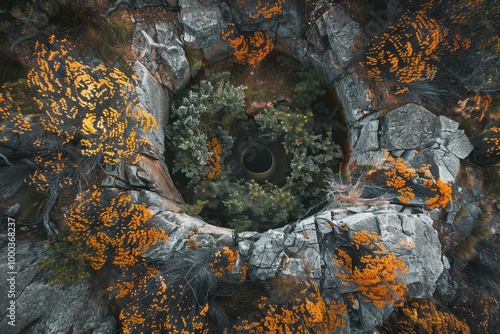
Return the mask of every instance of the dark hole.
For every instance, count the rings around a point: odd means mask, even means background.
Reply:
[[[263,148],[259,149],[254,147],[250,147],[245,153],[243,157],[243,164],[245,168],[251,172],[256,173],[262,173],[268,171],[272,167],[273,159],[272,155],[267,148]]]

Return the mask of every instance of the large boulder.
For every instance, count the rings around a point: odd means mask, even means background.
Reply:
[[[465,158],[474,148],[465,135],[463,130],[458,130],[458,123],[443,116],[436,116],[422,106],[410,103],[392,110],[385,115],[381,130],[381,147],[397,156],[402,156],[415,167],[419,167],[424,164],[430,164],[431,173],[447,182],[454,181],[458,173],[461,159]]]

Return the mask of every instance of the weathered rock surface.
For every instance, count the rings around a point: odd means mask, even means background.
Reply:
[[[175,26],[165,23],[157,22],[154,29],[142,24],[137,25],[134,35],[132,44],[132,48],[137,58],[152,75],[165,87],[174,92],[178,91],[185,87],[191,77],[190,67],[184,50],[181,41],[172,32]]]
[[[436,176],[447,182],[454,181],[460,168],[460,159],[465,158],[474,148],[465,135],[463,130],[458,130],[458,123],[443,116],[436,116],[421,106],[414,104],[406,104],[387,113],[384,117],[384,121],[381,130],[381,147],[391,152],[400,152],[411,151],[406,160],[416,167],[426,164],[430,164],[430,171]]]
[[[203,49],[205,58],[210,61],[219,60],[230,55],[230,51],[229,42],[222,40],[221,35],[222,29],[228,27],[227,20],[222,13],[227,7],[217,2],[209,2],[194,0],[179,0],[179,4],[181,8],[180,20],[184,26],[184,33],[182,37],[185,42],[194,44]]]
[[[0,235],[0,267],[3,283],[0,287],[0,305],[1,309],[0,318],[0,326],[2,333],[8,334],[21,333],[45,334],[74,333],[110,334],[115,332],[115,319],[108,314],[108,306],[107,299],[96,293],[85,280],[73,286],[65,285],[51,286],[43,282],[47,273],[36,264],[46,256],[46,248],[39,242],[31,240],[17,240],[16,248],[17,273],[15,283],[16,289],[15,310],[15,327],[8,324],[9,320],[6,311],[10,301],[7,297],[8,286],[5,282],[4,274],[8,275],[9,270],[7,266],[7,235]]]

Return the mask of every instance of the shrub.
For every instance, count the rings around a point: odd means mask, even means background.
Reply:
[[[244,180],[234,181],[230,181],[224,177],[216,181],[208,182],[201,182],[196,188],[196,197],[209,201],[206,206],[214,206],[226,216],[228,220],[228,225],[237,232],[241,232],[249,229],[259,231],[264,231],[278,226],[301,214],[302,210],[302,206],[296,197],[289,191],[269,183],[259,184],[253,180],[249,181]]]
[[[230,151],[233,143],[232,137],[228,135],[227,131],[235,121],[245,119],[244,87],[235,87],[229,83],[229,72],[221,75],[214,75],[207,81],[202,81],[199,85],[195,86],[179,101],[172,106],[172,122],[166,129],[167,136],[170,140],[170,146],[174,154],[174,161],[173,172],[179,171],[193,181],[197,181],[204,178],[210,173],[216,158],[221,164]],[[211,151],[217,146],[218,155]]]
[[[261,129],[269,132],[268,136],[281,142],[287,152],[290,159],[291,173],[287,178],[286,189],[304,197],[316,197],[321,195],[321,186],[316,187],[312,186],[318,182],[322,183],[324,170],[333,166],[335,160],[342,157],[342,153],[341,149],[337,144],[333,142],[331,129],[318,133],[315,129],[313,113],[294,109],[284,109],[270,108],[269,110],[256,116],[255,120]]]
[[[304,205],[316,205],[322,198],[323,177],[328,170],[342,154],[339,146],[332,141],[332,129],[327,125],[314,125],[312,107],[313,99],[298,99],[297,105],[308,105],[306,111],[288,107],[270,109],[249,120],[245,114],[244,93],[242,88],[234,87],[228,83],[229,72],[220,74],[209,74],[209,81],[203,81],[175,103],[172,112],[172,122],[166,129],[167,135],[171,140],[170,146],[173,154],[173,170],[182,172],[189,180],[188,190],[194,191],[189,201],[194,204],[199,200],[206,201],[200,213],[216,224],[226,223],[237,231],[248,229],[263,230],[276,227],[302,214]],[[246,181],[239,178],[250,176],[239,172],[239,155],[242,147],[252,147],[254,142],[258,145],[274,144],[279,152],[273,152],[278,164],[274,175],[268,180],[269,184],[258,184],[254,181]],[[296,83],[297,87],[310,87],[306,89],[297,89],[297,96],[304,96],[316,90],[320,83],[317,73],[306,70],[304,76],[298,76]],[[315,83],[300,86],[304,79]]]

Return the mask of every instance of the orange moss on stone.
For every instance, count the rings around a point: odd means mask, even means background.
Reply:
[[[337,274],[342,280],[344,284],[356,284],[360,293],[365,301],[374,303],[374,305],[381,308],[393,303],[398,302],[405,294],[407,289],[406,285],[400,281],[402,276],[406,274],[408,268],[402,260],[397,259],[393,252],[388,252],[384,245],[380,241],[380,236],[372,232],[362,231],[356,231],[353,237],[354,246],[356,250],[356,254],[351,255],[342,249],[338,248],[334,259],[335,265],[342,267],[346,270]],[[354,262],[352,256],[357,256]]]
[[[88,156],[97,156],[102,155],[105,163],[115,164],[125,157],[132,157],[136,151],[137,132],[140,127],[144,132],[158,127],[153,116],[137,107],[137,99],[134,86],[126,75],[116,68],[108,68],[102,65],[91,67],[86,65],[80,61],[72,45],[65,40],[57,40],[52,36],[49,41],[51,50],[37,41],[35,48],[36,66],[28,73],[28,86],[36,91],[34,99],[42,112],[41,125],[45,130],[58,136],[63,140],[63,145],[77,139],[81,147],[81,154]]]
[[[91,190],[87,190],[77,196],[75,204],[71,205],[66,215],[69,229],[72,234],[68,239],[69,242],[78,242],[86,245],[87,249],[82,255],[89,261],[92,268],[99,271],[108,260],[115,266],[128,268],[137,264],[143,254],[160,241],[166,241],[167,237],[165,231],[145,225],[152,216],[151,212],[144,206],[140,204],[134,204],[130,195],[123,191],[107,189],[100,189],[94,186]]]
[[[287,301],[280,303],[267,296],[263,296],[259,298],[258,307],[263,316],[253,321],[245,319],[233,327],[239,333],[333,333],[341,332],[346,326],[346,319],[347,307],[345,303],[333,301],[325,301],[320,294],[319,288],[315,282],[308,280],[301,282],[294,278],[275,278],[275,280],[284,279],[287,286],[291,293],[285,297]]]

